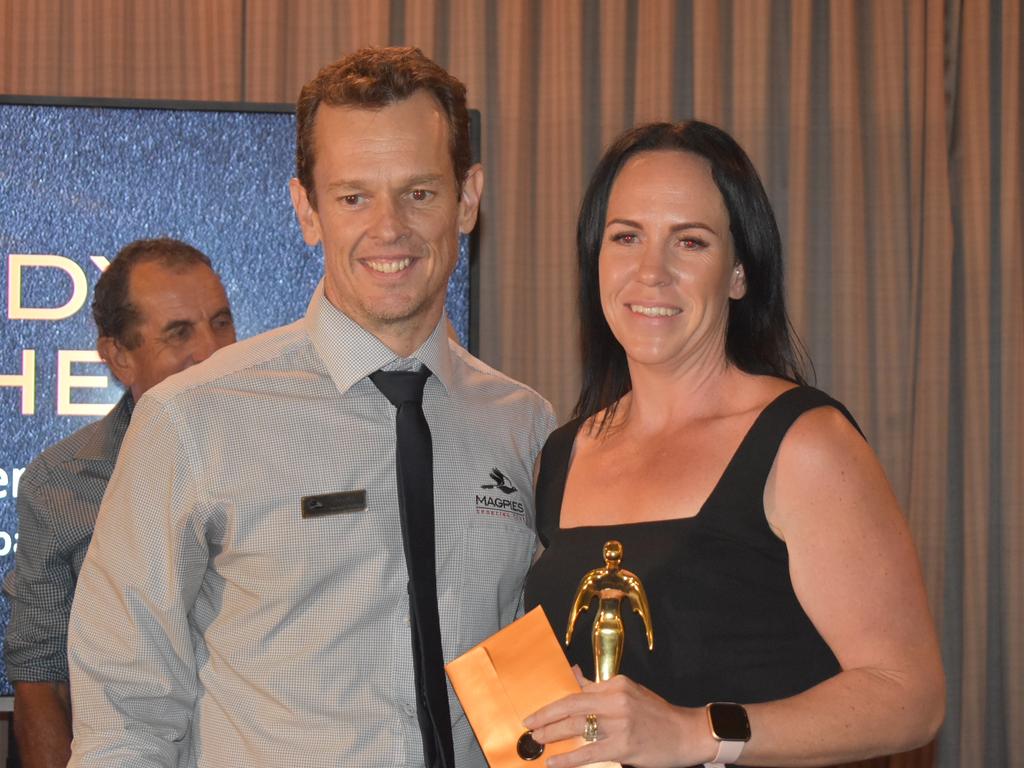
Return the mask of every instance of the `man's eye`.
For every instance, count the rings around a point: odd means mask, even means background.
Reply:
[[[192,332],[191,326],[180,326],[172,329],[166,334],[167,340],[172,343],[180,343],[186,340],[191,336]]]
[[[417,189],[411,191],[410,195],[413,200],[420,202],[430,200],[433,196],[433,192],[425,189]]]
[[[342,203],[346,206],[355,206],[362,202],[362,196],[357,194],[348,194],[350,195],[345,195],[340,198]]]

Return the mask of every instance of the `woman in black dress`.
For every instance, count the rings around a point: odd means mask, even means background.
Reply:
[[[780,236],[766,194],[748,158],[730,135],[697,121],[681,124],[652,124],[628,131],[604,155],[584,197],[578,229],[584,384],[573,421],[553,433],[544,449],[537,491],[538,529],[545,548],[527,578],[527,607],[542,604],[559,635],[564,632],[575,590],[583,574],[602,565],[602,545],[612,539],[623,542],[623,567],[639,575],[650,601],[655,650],[648,650],[642,621],[623,603],[626,640],[620,675],[544,708],[525,721],[542,744],[583,734],[589,743],[548,763],[557,768],[608,760],[641,767],[701,764],[826,765],[906,750],[931,740],[944,715],[944,682],[938,647],[912,538],[882,468],[844,406],[805,384],[784,306]],[[568,655],[588,679],[594,676],[590,635],[592,609],[579,619]]]

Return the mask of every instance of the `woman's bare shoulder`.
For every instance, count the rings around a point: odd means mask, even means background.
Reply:
[[[809,526],[816,530],[823,525],[851,526],[857,518],[867,525],[892,524],[900,515],[899,506],[884,470],[869,443],[845,414],[831,405],[810,409],[796,419],[782,440],[765,491],[765,509],[772,527],[784,540],[795,530]]]

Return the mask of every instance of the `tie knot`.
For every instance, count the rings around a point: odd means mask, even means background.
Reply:
[[[370,379],[386,398],[397,408],[403,403],[411,402],[421,405],[425,383],[432,373],[424,364],[418,371],[384,371],[380,370],[370,375]]]

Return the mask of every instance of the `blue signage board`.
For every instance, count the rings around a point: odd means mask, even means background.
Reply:
[[[169,236],[188,241],[210,256],[231,300],[240,339],[295,320],[302,315],[322,272],[321,251],[305,246],[292,210],[288,189],[294,166],[294,116],[289,108],[235,109],[219,104],[76,102],[43,103],[39,100],[0,98],[0,278],[4,284],[0,337],[0,579],[13,567],[18,538],[16,503],[21,473],[40,451],[107,412],[122,392],[95,354],[95,331],[90,312],[92,290],[100,273],[123,245],[138,238]],[[470,317],[469,240],[463,237],[459,262],[449,288],[448,313],[463,344],[469,347]],[[9,603],[0,597],[0,642],[9,618]],[[13,692],[0,664],[0,696]]]

